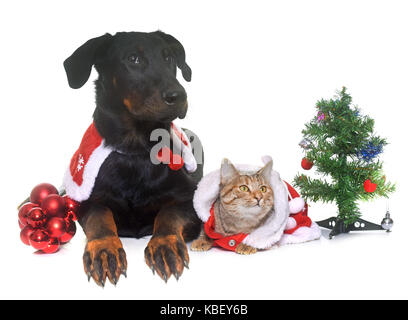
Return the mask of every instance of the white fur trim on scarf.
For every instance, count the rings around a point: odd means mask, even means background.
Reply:
[[[318,225],[314,222],[313,221],[310,227],[301,227],[291,234],[283,234],[282,238],[280,240],[277,244],[279,246],[290,244],[294,244],[306,242],[318,239],[321,237],[321,231]]]
[[[80,187],[74,182],[70,171],[70,167],[66,170],[63,182],[67,195],[72,199],[79,202],[83,201],[89,198],[94,186],[95,180],[98,174],[100,168],[103,163],[112,151],[112,149],[104,145],[104,140],[94,151],[93,151],[86,164],[84,168],[83,177],[83,182]]]

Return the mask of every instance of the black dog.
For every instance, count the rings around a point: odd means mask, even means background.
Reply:
[[[191,81],[191,70],[185,61],[185,52],[180,42],[170,35],[158,31],[153,33],[123,32],[114,35],[106,34],[88,41],[80,47],[64,62],[69,84],[73,88],[80,88],[86,83],[94,65],[100,76],[96,81],[96,108],[94,112],[94,125],[107,146],[113,149],[101,166],[89,198],[81,203],[78,218],[88,240],[83,258],[85,273],[103,287],[107,277],[115,285],[122,273],[126,276],[127,261],[119,236],[139,238],[146,235],[153,234],[145,250],[145,260],[150,268],[166,281],[173,274],[177,279],[190,262],[185,242],[197,237],[201,225],[193,209],[192,199],[196,186],[202,175],[202,161],[194,173],[188,173],[185,168],[176,171],[171,169],[165,164],[153,164],[150,157],[150,151],[157,142],[150,141],[150,133],[156,129],[170,130],[172,120],[185,117],[187,110],[187,94],[176,78],[177,66],[181,71],[185,80]],[[199,139],[190,132],[191,139]]]

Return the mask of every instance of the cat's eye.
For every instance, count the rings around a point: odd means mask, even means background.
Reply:
[[[261,186],[260,189],[261,192],[264,193],[267,191],[267,187],[265,186]]]
[[[249,188],[245,185],[242,185],[238,188],[242,191],[247,192],[249,191]]]

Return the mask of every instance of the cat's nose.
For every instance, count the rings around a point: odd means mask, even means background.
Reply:
[[[262,196],[261,195],[256,194],[255,197],[257,201],[257,202],[259,206],[260,200],[261,202]]]

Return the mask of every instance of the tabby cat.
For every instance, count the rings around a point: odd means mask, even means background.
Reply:
[[[228,159],[224,159],[221,165],[220,176],[220,190],[219,195],[214,205],[214,213],[215,229],[214,231],[224,236],[229,236],[240,233],[250,233],[264,223],[273,211],[274,201],[274,196],[270,181],[272,166],[272,161],[268,162],[265,166],[258,171],[250,174],[243,172],[239,172]],[[207,251],[213,246],[213,240],[208,237],[203,228],[202,229],[199,238],[192,243],[191,249],[195,251]],[[250,254],[255,253],[257,249],[241,243],[236,248],[236,252],[242,254]]]

